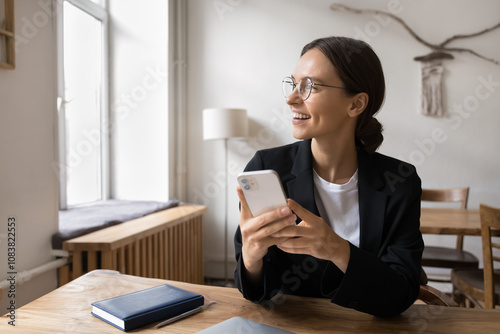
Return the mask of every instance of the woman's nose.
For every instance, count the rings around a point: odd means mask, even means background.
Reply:
[[[289,105],[290,105],[302,102],[302,100],[299,96],[298,91],[298,87],[295,87],[295,88],[292,92],[286,99],[286,103]]]

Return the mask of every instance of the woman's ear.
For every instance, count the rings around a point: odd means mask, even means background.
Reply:
[[[348,113],[350,117],[354,117],[353,118],[358,116],[364,111],[367,106],[369,99],[369,95],[363,92],[357,94],[353,97],[353,101],[350,109]]]

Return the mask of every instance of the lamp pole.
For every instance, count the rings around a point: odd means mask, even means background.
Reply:
[[[229,183],[228,166],[227,168],[228,162],[228,138],[224,138],[225,148],[225,176],[226,180],[225,187],[225,212],[224,235],[224,270],[225,286],[229,286],[228,279],[228,206],[229,208],[228,199],[228,189]]]

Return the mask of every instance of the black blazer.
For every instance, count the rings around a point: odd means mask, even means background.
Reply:
[[[421,258],[424,246],[419,227],[421,192],[421,182],[413,166],[378,153],[368,154],[358,147],[358,186],[360,225],[360,248],[350,244],[350,260],[345,274],[330,261],[322,260],[311,256],[285,253],[275,246],[270,247],[264,259],[263,276],[262,285],[252,287],[242,274],[242,247],[241,234],[238,227],[235,236],[235,252],[237,263],[235,274],[235,283],[246,299],[259,303],[270,299],[278,292],[304,296],[329,298],[334,303],[378,316],[388,316],[398,314],[407,309],[417,298],[421,271]],[[278,172],[287,196],[315,214],[320,215],[315,204],[311,146],[311,139],[280,147],[258,151],[246,167],[245,171],[268,169],[272,169]]]

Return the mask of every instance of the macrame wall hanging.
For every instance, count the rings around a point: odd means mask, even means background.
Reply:
[[[330,8],[335,11],[339,11],[350,12],[358,14],[368,14],[386,16],[392,18],[403,26],[410,34],[414,38],[419,42],[433,50],[429,54],[422,56],[415,57],[414,60],[421,62],[422,79],[421,104],[421,110],[422,114],[430,116],[441,117],[445,115],[442,103],[442,77],[444,69],[443,64],[443,60],[449,60],[454,58],[450,52],[459,52],[468,53],[487,61],[488,61],[500,66],[500,62],[494,59],[488,58],[470,49],[463,48],[449,47],[448,44],[455,40],[469,38],[481,35],[500,27],[500,23],[491,27],[475,33],[464,35],[456,35],[449,38],[439,44],[433,44],[426,41],[418,35],[400,18],[390,13],[384,11],[367,9],[357,9],[339,4],[332,4]]]
[[[415,57],[414,59],[421,62],[421,73],[422,77],[421,88],[421,111],[423,115],[440,117],[444,116],[444,111],[442,105],[442,80],[443,68],[442,61],[446,59],[453,59],[454,57],[450,54],[442,52],[434,52],[425,56]]]

